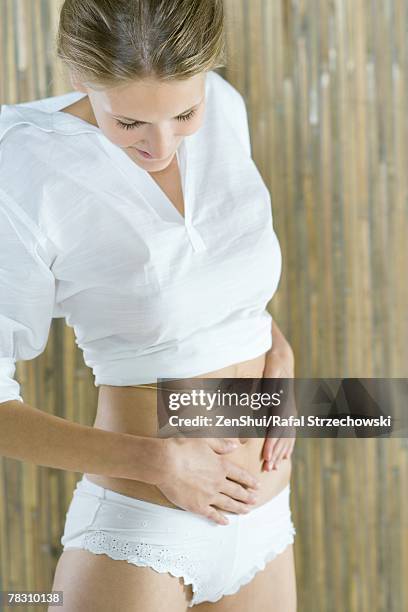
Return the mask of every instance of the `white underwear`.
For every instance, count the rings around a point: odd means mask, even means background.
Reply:
[[[220,525],[205,517],[182,509],[168,507],[127,496],[99,486],[88,480],[84,475],[77,484],[67,513],[64,533],[60,541],[64,549],[81,548],[96,554],[105,554],[116,560],[124,560],[138,566],[149,567],[160,573],[167,572],[176,577],[182,577],[185,585],[192,585],[193,596],[187,607],[204,602],[217,602],[222,596],[236,593],[242,585],[246,584],[273,559],[294,541],[295,530],[291,517],[289,484],[271,500],[244,515],[223,511],[229,521],[229,525]]]

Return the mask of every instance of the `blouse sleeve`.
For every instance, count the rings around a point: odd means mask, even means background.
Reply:
[[[215,94],[217,102],[217,109],[222,108],[223,119],[233,130],[240,144],[243,148],[246,154],[251,158],[251,143],[247,109],[244,97],[236,87],[218,73],[214,71],[210,71],[209,75],[211,83],[215,90]]]
[[[0,403],[11,400],[23,401],[20,392],[20,384],[14,379],[16,365],[16,361],[32,359],[41,354],[46,346],[53,315],[55,295],[55,278],[46,260],[45,252],[33,225],[8,195],[0,187]]]
[[[248,155],[252,156],[250,135],[248,118],[248,114],[245,101],[242,95],[236,90],[237,96],[236,95],[237,104],[237,108],[238,130],[240,136],[243,144],[246,149]]]

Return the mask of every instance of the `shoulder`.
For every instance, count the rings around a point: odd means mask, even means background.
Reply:
[[[53,151],[52,141],[47,133],[24,121],[11,121],[7,115],[2,119],[0,114],[0,184],[12,197],[16,196],[16,200],[32,199],[37,188],[41,189],[41,183],[48,173],[47,162]]]
[[[40,130],[20,116],[13,106],[2,105],[0,117],[0,213],[4,232],[6,225],[6,219],[10,228],[14,228],[18,235],[23,240],[26,247],[33,250],[35,244],[45,246],[47,241],[42,225],[41,212],[41,207],[44,194],[44,186],[51,175],[48,166],[48,161],[53,153],[53,147],[48,133]]]
[[[210,91],[223,102],[231,105],[234,107],[245,107],[245,101],[243,96],[236,87],[235,87],[218,73],[214,71],[209,71],[207,75],[209,87]]]
[[[53,140],[50,137],[50,125],[44,125],[42,130],[38,128],[29,112],[25,111],[21,112],[18,105],[0,105],[0,152],[1,156],[0,169],[4,172],[5,168],[15,168],[16,172],[20,161],[26,161],[28,157],[33,163],[37,159],[45,158],[49,153],[49,146]],[[31,164],[30,163],[26,169],[29,173]]]
[[[231,132],[233,132],[239,143],[243,145],[246,155],[251,155],[251,143],[249,130],[248,115],[245,101],[243,95],[229,82],[216,72],[210,71],[206,77],[209,78],[208,85],[208,89],[211,107],[214,115],[219,117],[223,127],[228,126]]]

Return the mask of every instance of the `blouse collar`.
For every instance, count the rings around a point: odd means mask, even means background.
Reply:
[[[70,93],[25,103],[20,103],[12,105],[2,105],[0,117],[0,140],[8,130],[13,127],[20,124],[31,124],[45,131],[67,134],[94,133],[101,134],[100,128],[89,123],[77,117],[62,111],[61,109],[77,101],[86,95],[81,92],[74,91]]]

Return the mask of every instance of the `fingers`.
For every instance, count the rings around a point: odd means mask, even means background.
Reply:
[[[213,504],[222,510],[236,514],[247,514],[251,511],[252,507],[250,505],[241,502],[221,493],[217,495],[217,496],[213,503]]]
[[[206,511],[202,515],[209,519],[214,521],[216,523],[222,525],[227,525],[229,524],[229,520],[220,512],[215,508],[211,506],[209,506]]]
[[[242,485],[248,486],[255,489],[259,488],[260,484],[259,480],[250,473],[238,465],[228,461],[226,464],[226,477]]]
[[[225,437],[221,439],[236,445],[237,445],[238,448],[240,442],[240,438],[238,437]]]
[[[282,460],[283,456],[288,448],[288,444],[287,443],[283,443],[279,448],[274,450],[273,457],[273,461],[276,466],[278,466]]]
[[[287,451],[283,458],[285,458],[289,459],[291,456],[293,452],[296,440],[294,437],[292,440],[291,438],[291,442]]]
[[[265,438],[262,450],[262,458],[266,461],[270,461],[274,447],[277,442],[280,438],[267,438],[269,437]]]
[[[230,438],[210,438],[206,440],[210,447],[216,452],[220,454],[228,453],[238,448],[238,443],[236,439]]]
[[[229,437],[227,438],[223,438],[224,440],[229,441],[233,443],[238,445],[240,444],[244,444],[248,442],[250,438],[248,437]]]
[[[265,461],[264,468],[268,471],[274,467],[275,461],[274,461],[282,445],[282,438],[269,438],[265,440],[263,455]]]
[[[247,489],[236,483],[227,479],[220,490],[220,494],[228,497],[241,503],[248,504],[252,504],[256,503],[257,497],[257,492],[251,489]]]
[[[273,469],[277,469],[281,461],[289,458],[293,448],[294,443],[294,439],[280,438],[274,448],[270,460],[265,462],[265,468],[268,472]]]

